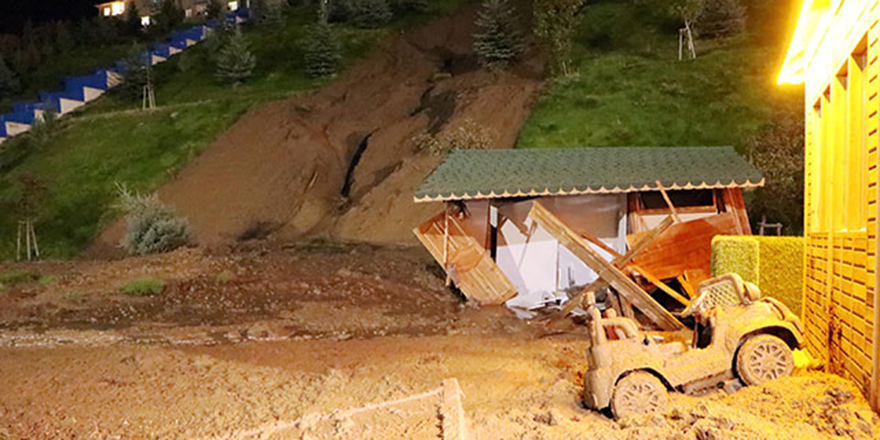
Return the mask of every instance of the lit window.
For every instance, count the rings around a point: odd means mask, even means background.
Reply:
[[[151,20],[149,16],[142,16],[141,19],[141,25],[145,27],[149,26],[151,22]]]
[[[112,12],[110,7],[107,7],[103,8],[103,16],[107,17],[111,15],[111,11]]]
[[[125,9],[125,2],[115,2],[111,4],[111,15],[118,16],[116,15],[121,15],[124,13]]]
[[[230,1],[229,3],[228,1],[228,6],[229,10],[234,11],[238,9],[238,1]]]
[[[185,12],[185,17],[187,18],[191,18],[192,16],[192,9],[186,9]]]

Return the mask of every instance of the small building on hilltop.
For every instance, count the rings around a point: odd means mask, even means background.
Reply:
[[[141,16],[141,22],[145,27],[150,24],[152,13],[161,6],[162,0],[112,0],[99,3],[94,6],[98,9],[98,15],[101,17],[113,18],[111,17],[126,17],[129,8],[136,6]],[[208,9],[209,0],[173,0],[176,4],[184,13],[185,19],[196,18],[204,15]],[[240,8],[247,7],[250,2],[247,0],[223,0],[219,3],[224,6],[227,11],[234,11]],[[270,3],[277,3],[282,0],[270,0]]]
[[[629,245],[672,215],[677,222],[632,261],[635,268],[650,280],[674,280],[682,285],[694,286],[710,276],[711,239],[717,235],[740,235],[752,233],[740,190],[764,185],[762,174],[729,147],[619,147],[611,148],[580,148],[453,151],[416,191],[416,203],[441,202],[447,208],[413,231],[464,295],[483,304],[497,304],[533,308],[549,302],[562,301],[597,279],[597,274],[528,216],[536,200],[609,261],[627,252]]]
[[[878,167],[880,160],[878,153],[878,92],[878,57],[880,53],[880,0],[805,0],[794,36],[779,79],[780,83],[804,84],[806,133],[805,160],[805,261],[803,313],[808,351],[814,356],[824,361],[828,370],[853,380],[865,391],[875,409],[880,408],[880,329],[876,324],[880,318],[880,294],[878,290],[878,227]]]

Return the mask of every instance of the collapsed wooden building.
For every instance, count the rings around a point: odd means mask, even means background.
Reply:
[[[622,147],[614,148],[586,148],[453,151],[415,193],[415,202],[444,202],[443,211],[413,231],[447,273],[449,279],[465,296],[482,304],[500,304],[529,309],[549,303],[560,303],[601,279],[617,275],[606,265],[626,266],[627,272],[647,291],[659,286],[674,300],[687,303],[678,290],[687,291],[710,276],[711,239],[717,235],[747,235],[751,232],[741,190],[764,185],[762,174],[729,147]],[[590,260],[599,255],[604,261]],[[667,282],[678,287],[670,290]],[[627,289],[619,284],[614,290]]]

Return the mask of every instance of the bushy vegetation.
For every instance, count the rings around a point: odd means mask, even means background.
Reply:
[[[2,273],[0,273],[0,283],[8,287],[11,287],[18,284],[36,281],[40,279],[41,275],[36,272],[15,270]]]
[[[16,95],[20,91],[21,85],[18,75],[9,68],[4,59],[0,55],[0,101],[10,99]]]
[[[747,8],[742,4],[740,0],[704,0],[703,9],[697,23],[697,32],[700,37],[707,38],[717,38],[730,37],[736,35],[745,30],[747,14]]]
[[[574,33],[579,21],[579,15],[585,5],[585,0],[534,0],[534,33],[540,43],[546,50],[548,57],[548,70],[551,75],[557,76],[571,74],[571,53]]]
[[[124,213],[126,218],[126,233],[121,244],[130,255],[145,255],[172,251],[188,244],[192,234],[191,228],[187,220],[176,215],[174,209],[160,201],[157,194],[142,195],[119,186],[119,196],[118,209]]]
[[[476,23],[479,31],[474,35],[474,50],[483,65],[492,66],[509,64],[518,59],[525,49],[525,43],[518,14],[514,5],[508,0],[484,0],[481,11],[477,14]]]
[[[141,278],[129,282],[124,285],[120,291],[122,294],[130,296],[151,296],[161,294],[165,288],[165,282],[161,280],[153,278]]]
[[[761,211],[767,212],[768,221],[785,223],[787,233],[798,233],[802,228],[798,191],[771,189],[779,183],[792,190],[802,185],[801,178],[794,173],[803,147],[799,138],[782,134],[803,131],[803,87],[777,86],[776,79],[792,30],[779,26],[790,21],[790,14],[797,14],[797,6],[790,1],[768,3],[755,0],[743,3],[750,8],[746,31],[734,37],[715,41],[697,41],[698,59],[677,62],[679,20],[669,13],[667,0],[597,0],[590,3],[579,16],[573,42],[571,76],[550,81],[521,132],[517,146],[526,148],[570,146],[673,146],[732,145],[747,158],[753,147],[755,163],[768,175],[766,190],[745,193],[752,220],[760,220]],[[785,150],[785,170],[775,171],[773,160],[760,160],[758,150],[770,152],[777,137],[788,138],[781,150]]]
[[[764,187],[756,189],[748,208],[753,227],[757,231],[757,223],[765,216],[769,221],[782,223],[784,233],[791,235],[801,235],[803,227],[804,205],[804,134],[803,121],[799,113],[777,115],[776,121],[769,123],[750,139],[746,146],[746,153],[751,162],[763,172],[766,182]]]

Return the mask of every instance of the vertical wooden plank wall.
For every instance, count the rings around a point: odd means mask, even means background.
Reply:
[[[803,316],[808,351],[815,357],[825,360],[830,371],[852,380],[867,394],[872,394],[874,351],[874,314],[876,275],[878,172],[878,58],[880,51],[878,27],[876,21],[867,28],[867,48],[863,86],[867,107],[863,116],[854,113],[842,89],[834,85],[835,77],[830,78],[831,90],[830,100],[822,96],[808,93],[806,105],[805,208],[805,258]],[[834,200],[843,194],[853,169],[859,166],[867,168],[865,207],[862,211],[864,229],[850,230],[838,228],[841,205]],[[846,147],[847,142],[862,142],[855,134],[864,135],[866,152],[861,155],[863,163],[857,165]],[[863,118],[864,124],[856,125],[865,133],[854,133],[849,127],[855,117]],[[835,55],[834,72],[846,57]],[[829,35],[836,36],[846,35],[847,28],[839,32],[831,31]],[[813,84],[813,89],[826,90],[822,84]],[[840,130],[850,130],[848,136],[841,134]],[[869,17],[876,17],[872,8]],[[864,33],[856,39],[863,40]]]

